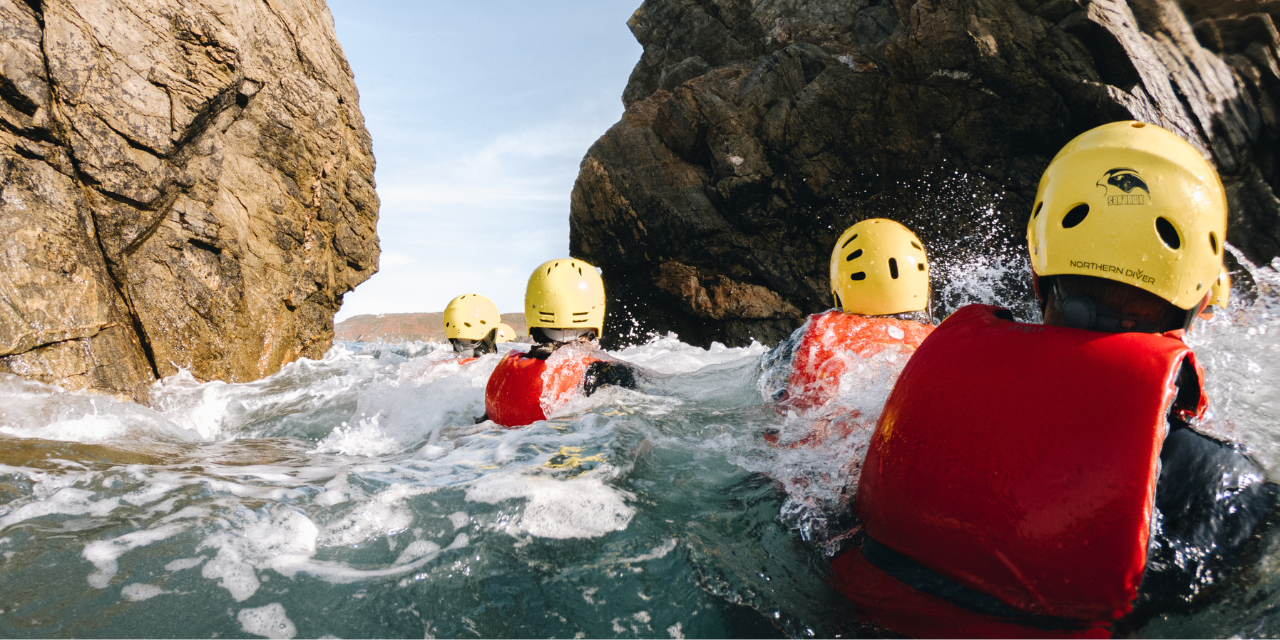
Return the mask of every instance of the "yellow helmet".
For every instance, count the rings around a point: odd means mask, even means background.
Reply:
[[[459,296],[450,301],[444,312],[443,317],[446,338],[450,339],[483,340],[490,332],[501,324],[501,319],[496,305],[485,296],[467,293]]]
[[[1218,306],[1225,309],[1228,305],[1230,299],[1231,289],[1231,278],[1224,266],[1211,288],[1209,304]]]
[[[515,340],[516,336],[515,330],[510,326],[504,323],[499,324],[495,342],[499,343],[508,342]]]
[[[899,223],[886,219],[870,219],[854,224],[840,236],[832,253],[830,267],[831,287],[836,306],[848,312],[866,315],[886,315],[927,309],[929,300],[929,278],[927,257],[921,243],[914,233]]]
[[[1129,284],[1155,294],[1182,309],[1193,309],[1208,295],[1221,270],[1227,219],[1226,196],[1217,172],[1194,147],[1180,137],[1158,126],[1136,122],[1116,122],[1092,129],[1075,138],[1056,155],[1042,177],[1028,229],[1028,241],[1033,270],[1039,277],[1070,274],[1094,276]]]
[[[525,299],[525,311],[527,326],[531,329],[537,327],[557,329],[593,329],[599,334],[603,328],[605,313],[605,294],[602,280],[595,267],[581,260],[569,258],[547,261],[535,269],[528,281]]]

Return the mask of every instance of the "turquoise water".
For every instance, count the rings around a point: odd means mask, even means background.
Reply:
[[[198,383],[184,374],[157,383],[151,409],[3,376],[0,385],[0,636],[352,637],[749,637],[865,635],[847,603],[824,583],[825,567],[849,526],[847,495],[875,418],[906,358],[890,351],[857,363],[844,378],[838,407],[808,415],[781,414],[764,401],[780,383],[763,347],[699,349],[668,336],[612,354],[650,371],[638,391],[610,390],[557,409],[558,418],[516,431],[473,422],[483,411],[483,386],[499,355],[459,367],[441,345],[339,343],[323,360],[292,363],[275,376],[249,384]],[[1269,471],[1280,471],[1280,321],[1276,272],[1268,266],[1242,278],[1234,307],[1206,324],[1190,338],[1207,371],[1214,410],[1204,429],[1245,442]],[[1280,550],[1274,548],[1207,610],[1189,617],[1158,619],[1142,633],[1155,636],[1280,635],[1270,610],[1280,604]],[[1025,278],[1025,265],[998,263],[956,265],[939,313],[971,301],[1004,302],[1025,315],[1033,312],[1023,289],[1000,284]],[[867,426],[822,450],[766,446],[761,433],[776,428],[785,442],[819,421],[857,410]]]

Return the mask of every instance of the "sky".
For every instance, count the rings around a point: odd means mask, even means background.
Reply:
[[[592,143],[622,117],[622,90],[642,51],[625,24],[642,0],[328,0],[339,39],[354,73],[377,164],[376,179],[381,206],[378,230],[382,252],[379,272],[346,296],[336,321],[362,314],[441,311],[452,298],[465,292],[491,297],[502,312],[522,311],[527,276],[543,261],[568,256],[569,198],[581,159]]]

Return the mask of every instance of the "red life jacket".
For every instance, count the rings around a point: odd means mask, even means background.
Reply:
[[[832,310],[811,316],[793,356],[785,395],[778,405],[779,410],[794,410],[806,412],[826,406],[839,392],[840,378],[855,360],[869,358],[887,349],[897,348],[910,355],[933,329],[930,325],[890,318],[869,317]],[[864,429],[861,414],[844,410],[840,415],[808,415],[811,420],[803,437],[785,442],[777,431],[766,432],[763,437],[769,445],[790,448],[820,446],[829,441],[846,437],[856,429]]]
[[[485,406],[489,419],[500,425],[510,428],[525,426],[544,419],[574,396],[588,365],[599,359],[571,345],[558,349],[545,360],[531,357],[525,353],[513,351],[501,360],[492,373],[486,385]]]
[[[912,352],[934,328],[917,322],[890,318],[861,316],[837,310],[831,310],[811,317],[793,357],[784,406],[804,410],[825,404],[837,394],[840,377],[849,365],[848,357],[869,358],[889,347],[900,347]]]
[[[900,633],[924,636],[1108,635],[1108,626],[1131,610],[1145,568],[1160,453],[1184,360],[1203,376],[1179,331],[1166,334],[1106,333],[1013,322],[996,317],[996,307],[971,305],[955,312],[921,345],[902,372],[884,408],[861,472],[854,506],[870,542],[911,564],[915,573],[895,572],[863,548],[850,550],[833,562],[834,585],[861,607],[869,620]],[[1015,614],[983,615],[973,599],[956,596],[956,588],[985,597]],[[951,583],[949,588],[926,593],[905,584],[923,573]],[[1185,416],[1199,416],[1208,405],[1202,388],[1193,406],[1173,407]]]

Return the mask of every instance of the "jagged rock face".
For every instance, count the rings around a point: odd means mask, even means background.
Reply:
[[[76,389],[94,389],[142,399],[150,381],[185,368],[203,380],[249,381],[268,375],[300,356],[319,357],[332,343],[333,316],[345,294],[376,271],[379,251],[375,228],[379,203],[373,187],[374,161],[352,74],[335,36],[331,15],[322,0],[266,0],[254,3],[201,0],[0,0],[0,267],[0,369]]]
[[[831,306],[827,266],[833,242],[849,224],[871,217],[895,218],[917,231],[935,256],[978,250],[995,240],[1025,246],[1025,228],[1040,175],[1060,146],[1092,126],[1132,118],[1171,128],[1213,157],[1223,177],[1231,202],[1230,240],[1256,261],[1280,254],[1277,105],[1280,101],[1278,2],[1258,0],[1223,3],[1189,0],[1186,11],[1168,0],[951,0],[946,2],[861,0],[646,0],[629,23],[645,51],[624,92],[625,115],[588,151],[572,194],[571,254],[602,267],[612,310],[608,334],[676,331],[691,343],[777,341],[809,314]],[[687,282],[717,282],[757,301],[772,293],[785,302],[768,314],[744,300],[703,303],[699,287],[673,285],[673,273]]]

